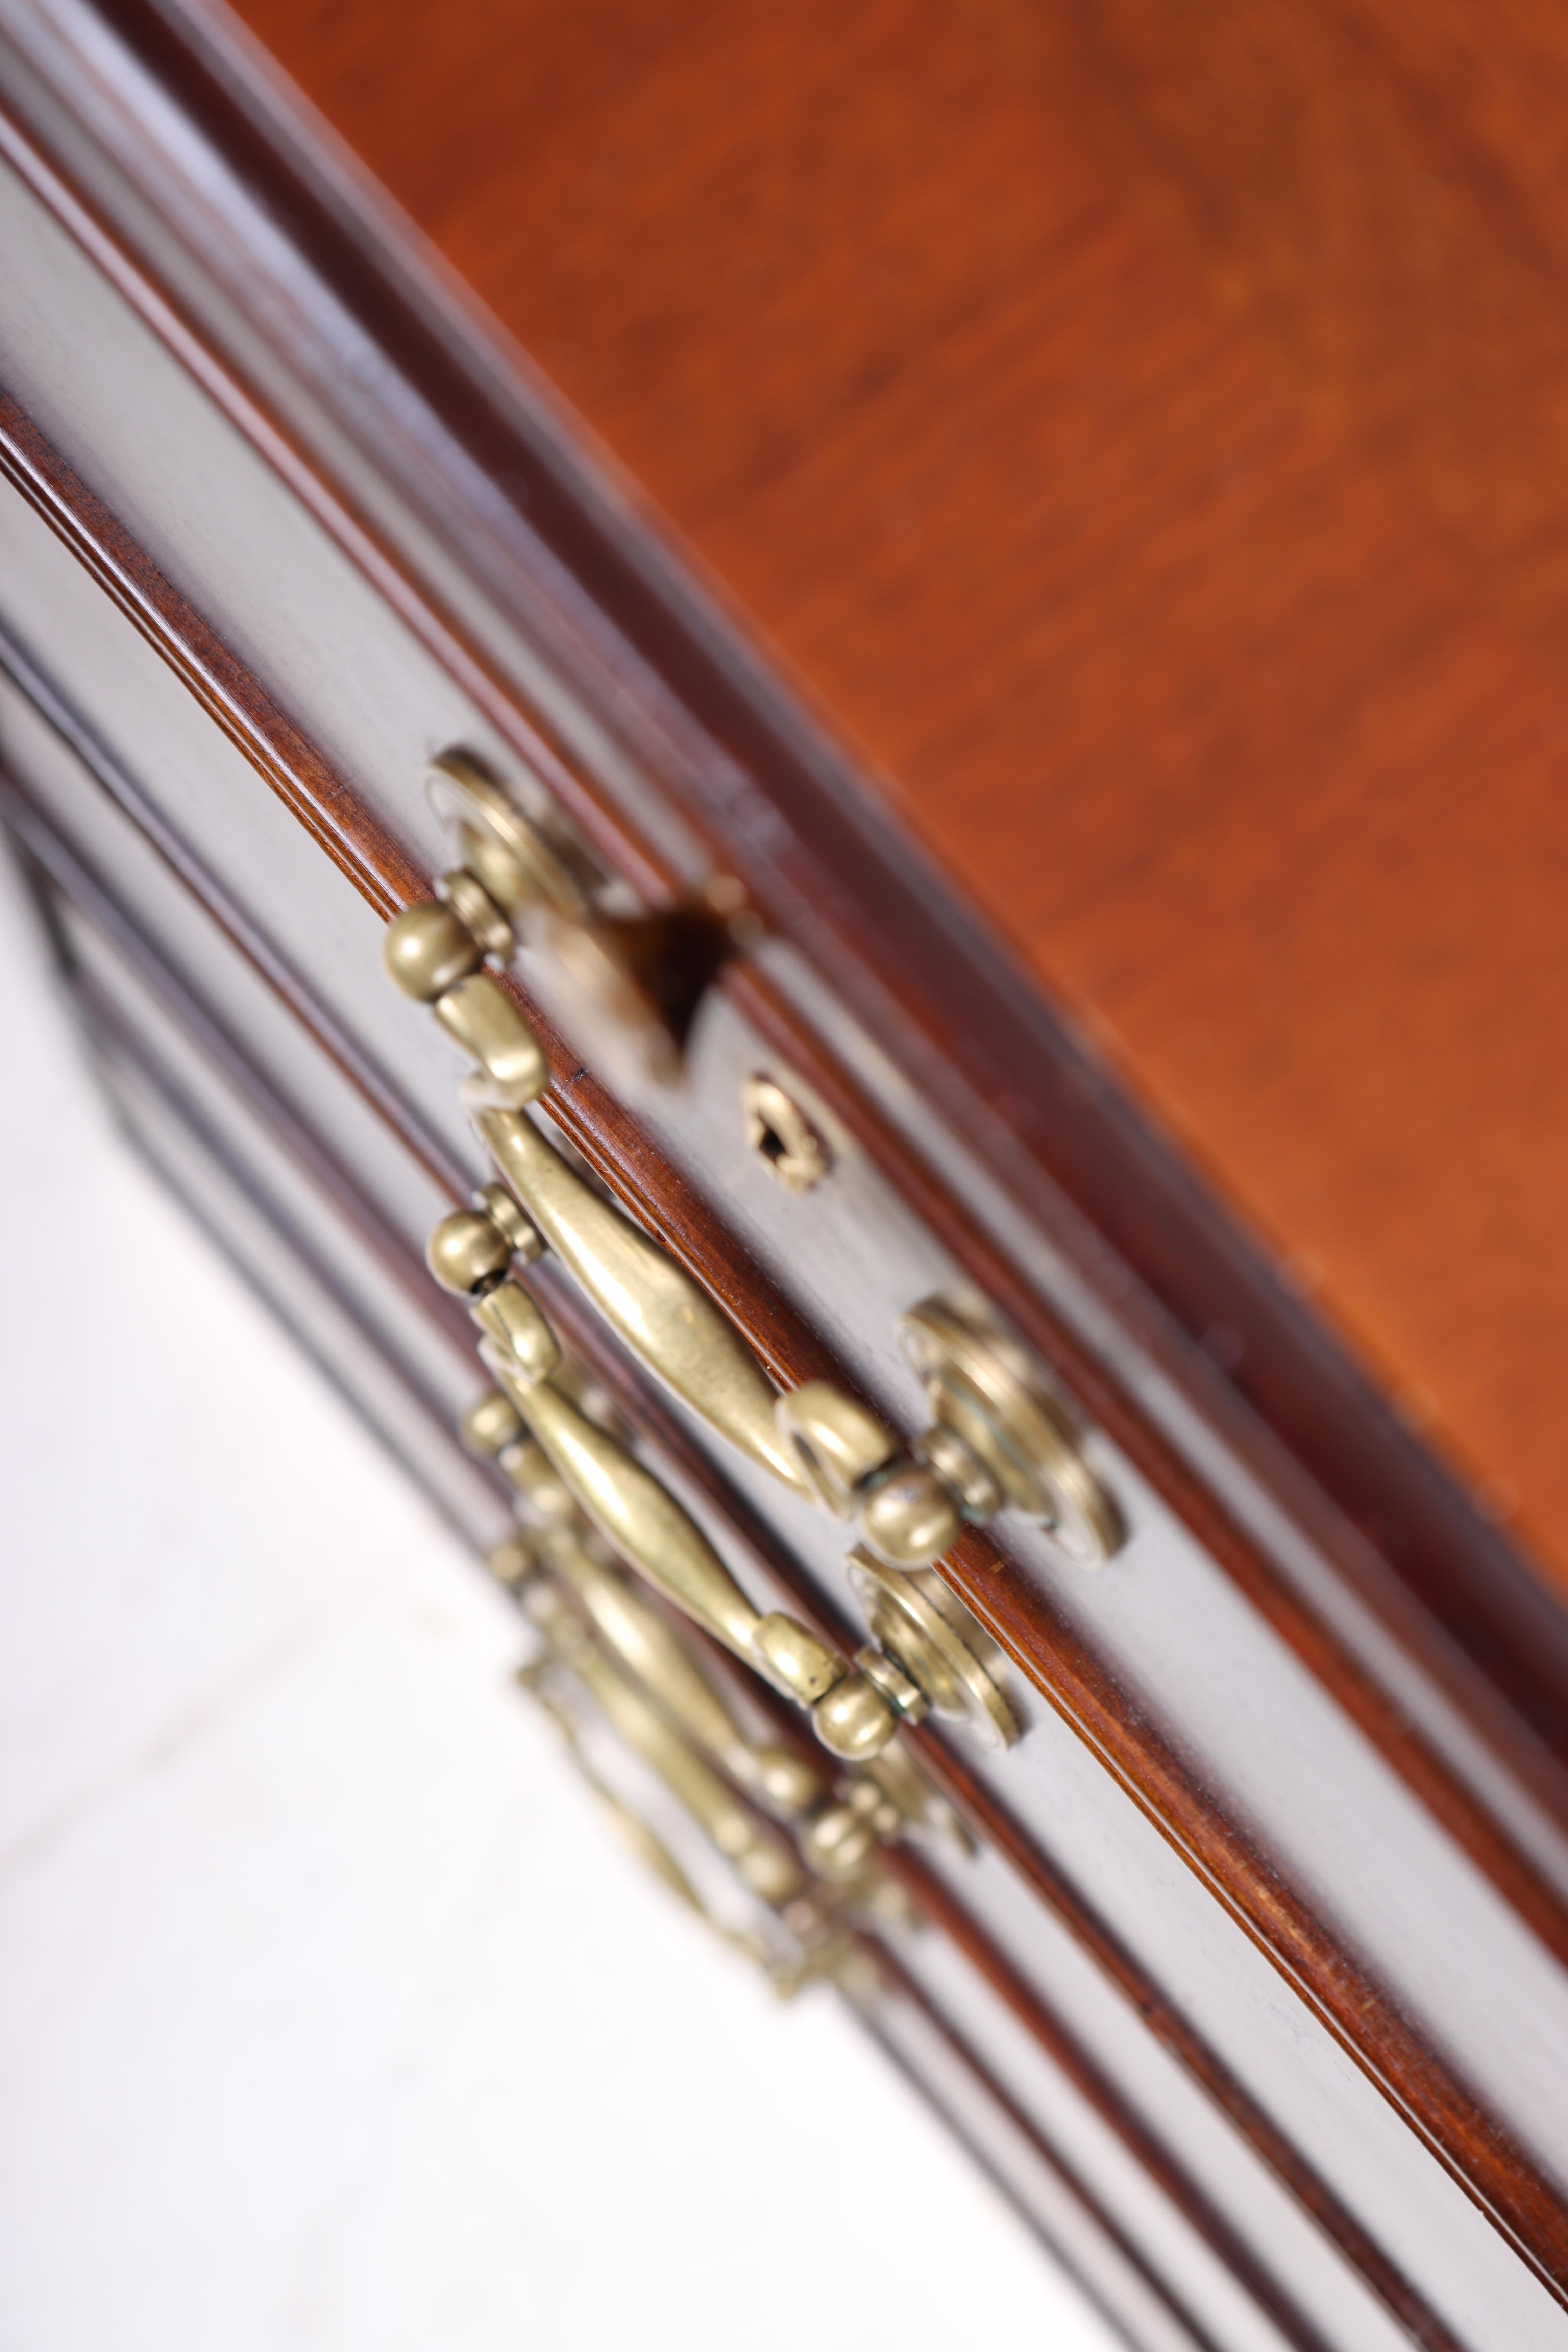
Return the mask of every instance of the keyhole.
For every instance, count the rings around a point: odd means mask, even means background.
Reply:
[[[795,1099],[775,1081],[759,1074],[748,1078],[742,1089],[742,1105],[748,1145],[775,1181],[795,1193],[812,1192],[828,1171],[829,1154],[818,1133]]]

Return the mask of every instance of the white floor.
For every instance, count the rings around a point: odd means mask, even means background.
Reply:
[[[0,2352],[517,2352],[518,2347],[794,2352],[1005,2343],[1106,2352],[1114,2339],[828,1996],[782,2008],[616,1849],[508,1679],[520,1645],[511,1616],[119,1142],[85,1074],[7,870],[0,875]],[[819,2118],[825,2084],[836,2112],[876,2118],[873,2161],[865,2127],[837,2141]]]

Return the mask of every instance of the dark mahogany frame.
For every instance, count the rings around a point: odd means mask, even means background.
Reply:
[[[895,824],[860,771],[759,659],[647,526],[607,492],[554,410],[497,362],[469,315],[442,301],[426,257],[323,159],[269,82],[175,4],[99,0],[98,14],[146,73],[189,118],[336,302],[446,429],[451,442],[615,640],[618,695],[663,700],[692,723],[673,739],[667,714],[650,724],[667,739],[658,781],[778,934],[799,943],[849,1006],[881,1034],[891,1012],[910,1072],[962,1129],[984,1135],[994,1171],[1029,1213],[1061,1194],[1135,1278],[1168,1368],[1271,1486],[1283,1447],[1359,1542],[1315,1528],[1345,1577],[1473,1707],[1522,1769],[1534,1745],[1558,1765],[1536,1782],[1568,1821],[1568,1615],[1219,1203]],[[516,548],[451,472],[423,483],[426,518],[481,580],[516,565]],[[581,813],[634,884],[658,890],[659,866],[600,803]],[[244,268],[264,278],[266,257],[236,250],[226,293],[245,303]],[[391,453],[407,436],[389,408],[374,446]],[[291,354],[320,388],[321,352],[305,347]],[[1223,1368],[1204,1347],[1216,1328],[1227,1333]],[[572,803],[583,780],[552,777]],[[1503,1703],[1488,1708],[1477,1682]]]
[[[1129,1720],[1111,1676],[983,1533],[973,1532],[943,1563],[949,1580],[1215,1895],[1549,2287],[1568,2303],[1568,2220],[1551,2185],[1281,1880],[1149,1724]],[[426,877],[4,394],[0,395],[0,472],[44,519],[372,906],[385,916],[429,893]],[[844,1375],[810,1329],[507,975],[506,983],[543,1038],[552,1072],[548,1102],[557,1123],[616,1195],[649,1223],[721,1303],[781,1381]],[[1081,1897],[934,1736],[915,1735],[933,1771],[981,1835],[1002,1853],[1147,2017],[1156,2032],[1419,2341],[1445,2344],[1441,2323],[1174,2011]],[[392,1129],[454,1201],[466,1199],[468,1179],[388,1083],[319,1010],[306,978],[290,971],[73,714],[19,644],[0,647],[6,670]],[[545,1272],[552,1309],[573,1345],[670,1459],[710,1486],[714,1475],[646,1383],[636,1380],[572,1291]],[[1451,1783],[1447,1803],[1548,1939],[1563,1949],[1568,1926],[1551,1896]],[[847,1650],[854,1636],[831,1618],[753,1511],[726,1489],[725,1516],[822,1633]],[[10,820],[41,861],[47,862],[47,823],[9,785]],[[1231,2235],[1197,2193],[1198,2226]],[[1309,2344],[1299,2313],[1280,2312],[1292,2340]],[[79,867],[73,895],[87,897],[91,884]],[[998,1959],[992,1980],[1011,1977]]]
[[[1127,1312],[1204,1412],[1272,1486],[1280,1483],[1279,1448],[1306,1474],[1289,1498],[1352,1582],[1544,1801],[1568,1821],[1568,1618],[894,828],[843,757],[760,668],[647,532],[604,496],[557,423],[520,394],[503,399],[471,349],[434,309],[414,262],[358,215],[264,94],[237,83],[224,55],[143,0],[100,9],[521,518],[627,656],[622,692],[647,698],[659,784],[741,879],[767,923],[797,944],[954,1123],[984,1137],[990,1164],[1027,1214],[1059,1192],[1137,1278]],[[956,1590],[1555,2292],[1568,2281],[1568,2224],[1555,2196],[1147,1727],[1129,1726],[1110,1676],[981,1536],[967,1540],[946,1566]],[[955,1255],[1062,1372],[1087,1406],[1559,1957],[1568,1957],[1568,1920],[1557,1897],[1005,1258],[913,1156],[793,1008],[754,969],[724,983],[755,1025],[816,1086]],[[15,410],[7,410],[4,467],[367,899],[383,915],[426,894],[429,883]],[[616,867],[656,898],[670,881],[644,845],[181,317],[101,223],[14,133],[5,149],[363,565],[508,725]],[[618,1193],[654,1223],[737,1320],[770,1368],[793,1381],[831,1369],[816,1336],[671,1169],[554,1039],[552,1108],[564,1131]],[[483,578],[494,574],[488,524],[454,491],[441,508],[447,539]],[[1244,1342],[1227,1375],[1202,1351],[1203,1334],[1223,1323]]]

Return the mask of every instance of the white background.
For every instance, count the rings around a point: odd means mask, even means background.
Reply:
[[[714,1947],[614,1843],[509,1679],[521,1646],[516,1620],[121,1142],[91,1083],[7,865],[0,874],[0,2352],[499,2352],[522,2347],[792,2352],[1006,2343],[1107,2352],[1114,2338],[828,1994],[781,2007],[739,1959]]]

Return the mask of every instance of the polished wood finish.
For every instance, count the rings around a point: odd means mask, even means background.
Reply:
[[[1458,2074],[1414,2030],[1148,1719],[1128,1708],[1112,1675],[984,1533],[970,1530],[943,1562],[947,1580],[1322,2022],[1553,2293],[1568,2303],[1568,2219],[1552,2185],[1475,2101]],[[0,471],[36,508],[370,904],[384,915],[428,894],[429,883],[403,851],[10,401],[0,394]],[[648,1221],[729,1312],[781,1382],[841,1375],[818,1338],[558,1035],[510,973],[504,982],[543,1038],[552,1071],[548,1104],[563,1130],[618,1197]],[[832,1621],[758,1516],[734,1496],[725,1514],[817,1628],[847,1650],[854,1637]],[[1556,1944],[1565,1934],[1560,1906],[1471,1808],[1477,1849],[1494,1854],[1500,1885],[1528,1904],[1531,1925]],[[569,1288],[543,1276],[567,1338],[613,1389],[626,1390],[626,1371]],[[701,1464],[673,1416],[637,1381],[631,1414],[683,1466]],[[312,1017],[309,982],[257,963],[309,1026]],[[447,1180],[455,1198],[467,1194],[467,1177],[458,1170]],[[387,1092],[384,1079],[361,1085],[370,1101]],[[444,1156],[433,1143],[419,1156],[434,1170]],[[187,859],[184,878],[200,890],[200,868]],[[99,760],[99,779],[113,787],[109,762]],[[1469,1803],[1457,1789],[1448,1801],[1463,1812]]]
[[[879,771],[905,814],[1395,1397],[1526,1540],[1568,1566],[1568,1476],[1553,1378],[1568,1339],[1568,1266],[1557,1241],[1568,1124],[1556,751],[1568,713],[1560,670],[1568,446],[1560,404],[1568,37],[1542,6],[1191,5],[763,7],[407,5],[395,39],[365,0],[247,0],[247,21],[584,415]],[[1222,1323],[1207,1334],[1223,1362],[1248,1336]]]
[[[1142,1288],[1124,1293],[1129,1323],[1255,1465],[1281,1441],[1297,1463],[1268,1474],[1344,1575],[1520,1779],[1562,1811],[1566,1623],[1500,1530],[1556,1542],[1540,1472],[1556,1274],[1537,1283],[1532,1323],[1509,1252],[1538,1256],[1554,1125],[1544,1107],[1558,1016],[1544,999],[1553,613],[1549,519],[1521,520],[1528,471],[1481,460],[1489,426],[1516,415],[1522,447],[1549,486],[1552,405],[1507,375],[1541,378],[1554,348],[1527,320],[1527,271],[1496,324],[1503,382],[1457,388],[1453,304],[1402,278],[1424,226],[1401,205],[1424,174],[1439,287],[1458,257],[1490,266],[1548,191],[1545,126],[1510,181],[1521,16],[1476,79],[1492,110],[1455,100],[1466,27],[1434,64],[1352,7],[1289,33],[1258,10],[1157,26],[1134,0],[1041,26],[1000,7],[767,25],[749,5],[647,25],[595,0],[575,23],[529,7],[530,74],[559,79],[561,134],[492,155],[473,123],[413,193],[420,215],[651,484],[801,669],[837,748],[750,677],[640,533],[584,496],[566,436],[548,422],[510,466],[507,434],[265,122],[142,0],[109,8],[226,148],[397,362],[439,386],[445,415],[650,668],[619,708],[639,757],[673,696],[720,756],[675,727],[647,771],[861,1018],[890,1000],[903,1071],[963,1129],[972,1100],[992,1166],[1028,1206],[1057,1183],[1121,1255]],[[1210,1893],[1542,2279],[1568,2302],[1568,2236],[1553,2187],[1037,1584],[984,1537],[946,1563],[952,1584]],[[961,1265],[1005,1307],[1227,1577],[1559,1959],[1568,1956],[1562,1905],[1477,1799],[1152,1425],[1135,1400],[1022,1284],[1005,1249],[849,1078],[829,1040],[760,968],[740,962],[721,984],[753,1028],[805,1076]],[[22,416],[6,410],[5,471],[378,913],[424,894],[428,879]],[[58,180],[47,199],[468,693],[554,787],[605,861],[658,905],[672,877],[416,575]],[[1443,2326],[1033,1838],[927,1733],[931,1764],[981,1835],[1087,1951],[1397,2316],[1421,2341]],[[834,1372],[820,1336],[551,1033],[552,1108],[566,1136],[726,1307],[779,1381]],[[1118,2106],[1114,2087],[961,1909],[943,1927],[1294,2342],[1317,2339],[1179,2161]],[[92,745],[77,744],[123,806],[426,1170],[460,1198],[466,1173]],[[854,1641],[561,1287],[563,1330],[829,1637]],[[384,137],[421,154],[366,15],[330,23],[280,0],[283,46],[301,43],[341,121],[357,74]],[[902,812],[1023,955],[1016,970],[858,797],[859,770]],[[329,1192],[345,1177],[278,1098],[270,1125]],[[1495,1404],[1512,1381],[1521,1456],[1498,1453]],[[1324,220],[1353,226],[1321,269],[1300,265]],[[484,25],[431,36],[438,74]]]
[[[805,943],[849,1003],[879,1026],[896,998],[906,1067],[977,1131],[1024,1209],[1049,1217],[1054,1188],[1077,1202],[1144,1286],[1121,1297],[1153,1352],[1266,1483],[1279,1484],[1287,1445],[1311,1479],[1286,1479],[1286,1498],[1345,1577],[1551,1806],[1568,1807],[1568,1620],[1330,1338],[1326,1325],[1269,1266],[1110,1083],[1105,1065],[1058,1023],[860,799],[855,772],[755,671],[743,676],[673,573],[606,509],[549,417],[502,402],[431,313],[382,223],[368,230],[321,180],[254,71],[236,72],[193,22],[174,29],[140,0],[110,0],[116,28],[273,218],[282,218],[343,311],[376,340],[451,436],[456,466],[403,440],[398,417],[304,330],[304,314],[264,301],[271,249],[232,224],[202,223],[205,259],[308,374],[326,367],[348,428],[363,436],[481,575],[499,576],[569,673],[589,659],[584,691],[611,694],[645,763],[746,882],[773,926]],[[0,125],[7,153],[75,234],[500,726],[515,740],[533,734],[475,656],[174,313],[124,252],[22,140]],[[537,577],[472,509],[466,464],[479,464],[552,563],[561,562],[700,727],[668,731],[669,706],[642,701],[618,662],[606,672]],[[579,775],[555,786],[616,869],[658,898],[658,870]],[[161,136],[121,86],[124,118],[107,119],[129,168],[162,185]]]

